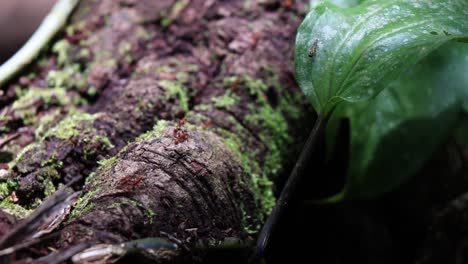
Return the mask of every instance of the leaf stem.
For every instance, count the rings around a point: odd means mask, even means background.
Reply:
[[[34,33],[22,48],[18,51],[6,62],[0,66],[0,86],[1,86],[34,60],[42,49],[65,24],[69,16],[80,0],[59,0],[54,6],[50,12],[42,22],[38,29]]]
[[[254,253],[249,263],[259,263],[263,256],[268,245],[271,235],[275,230],[279,219],[289,203],[293,194],[301,180],[304,174],[307,163],[310,161],[314,153],[319,139],[324,130],[328,118],[318,117],[304,147],[288,179],[272,212],[268,218],[259,235]]]

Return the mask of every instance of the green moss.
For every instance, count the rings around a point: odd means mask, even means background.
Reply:
[[[222,139],[228,148],[237,160],[246,173],[251,176],[252,189],[259,203],[264,212],[260,212],[261,218],[269,213],[272,209],[275,203],[275,199],[272,190],[272,183],[267,174],[265,173],[257,160],[257,153],[254,151],[248,151],[243,148],[244,144],[237,135],[229,131],[221,129],[217,129],[218,134],[222,135]]]
[[[13,203],[8,199],[10,198],[5,198],[0,204],[0,209],[10,214],[15,216],[20,219],[22,219],[28,216],[32,211],[32,210],[25,209],[25,208],[19,205]]]
[[[256,235],[261,228],[261,225],[259,224],[252,224],[251,218],[253,217],[246,212],[243,204],[241,204],[240,207],[242,213],[242,217],[241,219],[243,228],[246,233],[252,235]]]
[[[161,21],[161,26],[163,27],[167,27],[177,18],[180,13],[190,2],[190,0],[178,0],[172,7],[168,15],[164,17]]]
[[[91,122],[95,120],[98,116],[98,114],[92,114],[77,112],[71,115],[70,115],[65,118],[59,123],[54,127],[49,130],[45,135],[45,137],[54,137],[62,139],[69,139],[75,136],[83,135],[81,134],[85,133],[90,132],[95,129],[91,126],[86,126],[84,131],[78,129],[82,122]]]
[[[120,43],[118,49],[119,54],[124,57],[124,59],[127,63],[131,63],[133,62],[133,58],[131,53],[132,47],[131,43],[126,41],[124,41]]]
[[[78,58],[82,60],[87,60],[91,59],[91,51],[87,48],[81,48],[78,54]]]
[[[116,68],[118,65],[118,63],[116,59],[110,59],[108,60],[104,63],[108,66],[113,67],[111,68]]]
[[[113,157],[106,159],[98,161],[98,163],[100,166],[101,167],[108,167],[112,166],[118,162],[116,161],[118,161],[116,157],[115,156]]]
[[[188,103],[188,98],[186,88],[179,82],[167,80],[161,80],[159,83],[168,93],[169,96],[173,96],[177,98],[178,98],[181,109],[186,112],[189,110]]]
[[[153,38],[154,38],[155,34],[153,31],[149,31],[144,29],[141,29],[137,31],[136,34],[137,39],[144,41],[147,41]]]
[[[168,121],[164,120],[158,120],[156,124],[153,128],[153,129],[139,136],[136,140],[137,141],[142,141],[154,138],[159,138],[163,135],[161,133],[168,128]]]
[[[208,111],[212,109],[213,109],[213,105],[211,104],[199,104],[201,105],[197,105],[196,108],[198,110],[204,111]]]
[[[40,147],[39,143],[35,142],[28,145],[21,150],[16,157],[15,160],[12,161],[9,167],[10,172],[24,157],[27,152],[32,151],[36,148],[38,148]]]
[[[63,161],[57,159],[56,155],[52,155],[52,157],[45,161],[43,161],[41,162],[41,166],[42,168],[46,167],[50,167],[59,169],[63,167]]]
[[[68,25],[65,30],[67,36],[72,36],[76,33],[77,33],[86,29],[86,23],[84,21],[80,21],[70,25]]]
[[[69,43],[66,39],[59,40],[61,41],[56,42],[52,49],[53,52],[57,54],[57,60],[58,64],[62,66],[66,64],[68,61],[68,54],[70,53],[70,49],[71,45]]]
[[[25,124],[35,124],[38,118],[36,114],[36,107],[33,106],[39,102],[43,102],[46,109],[49,106],[55,105],[60,106],[67,106],[71,104],[71,100],[67,95],[65,90],[61,88],[47,89],[41,89],[31,88],[17,100],[12,104],[12,110],[22,119]]]
[[[93,172],[89,174],[85,179],[85,184],[87,184],[91,182],[95,177],[97,174],[96,172]],[[100,162],[99,160],[98,163]]]
[[[70,216],[70,219],[73,219],[79,216],[84,214],[94,208],[94,203],[90,203],[90,199],[95,196],[99,192],[99,188],[95,188],[94,190],[88,192],[84,195],[78,199],[78,200],[75,204]]]
[[[238,103],[239,99],[241,99],[237,95],[232,93],[229,91],[227,91],[223,96],[217,97],[212,98],[212,102],[213,102],[215,107],[228,109],[232,106]]]
[[[45,197],[48,197],[54,193],[55,193],[56,189],[56,188],[54,184],[51,179],[52,178],[46,178],[44,182],[44,193]]]
[[[2,200],[8,197],[11,193],[14,190],[19,186],[18,182],[15,180],[8,180],[8,181],[0,183],[0,199]]]
[[[30,88],[17,100],[13,104],[13,109],[19,109],[29,107],[33,104],[39,99],[43,101],[47,104],[55,104],[66,105],[70,103],[70,99],[67,95],[65,90],[61,88],[51,89],[34,88]]]
[[[115,147],[112,143],[108,137],[102,135],[98,135],[94,137],[93,136],[93,141],[96,142],[102,143],[103,146],[107,148],[113,148]]]
[[[36,129],[35,134],[37,138],[42,138],[45,134],[49,126],[55,119],[59,117],[61,109],[57,109],[52,112],[44,116],[40,119],[38,128]]]
[[[59,87],[69,89],[81,90],[82,88],[86,86],[86,79],[81,72],[81,68],[79,64],[72,64],[70,65],[65,65],[62,69],[49,71],[46,79],[49,87]]]
[[[259,154],[253,151],[244,148],[245,142],[241,141],[238,135],[245,132],[245,127],[239,123],[236,119],[232,118],[228,120],[235,128],[231,131],[227,131],[220,129],[216,132],[221,135],[226,145],[237,159],[246,172],[251,176],[252,189],[260,204],[264,210],[263,217],[273,208],[275,201],[273,194],[273,185],[271,179],[279,174],[283,168],[284,158],[288,153],[288,147],[292,140],[289,135],[288,123],[285,117],[292,118],[297,118],[301,115],[299,101],[296,97],[291,96],[290,92],[283,90],[276,76],[267,72],[265,80],[258,79],[254,79],[248,76],[234,76],[228,77],[223,80],[223,85],[227,91],[224,100],[217,99],[212,102],[217,107],[230,107],[235,104],[240,103],[233,100],[229,100],[232,86],[235,84],[240,87],[236,90],[245,89],[252,97],[256,98],[255,102],[247,105],[248,113],[243,119],[243,123],[253,127],[257,127],[259,131],[257,135],[266,146],[268,151],[263,161],[259,160]],[[278,96],[278,103],[275,108],[268,100],[267,92],[273,88]],[[258,231],[259,226],[249,226],[244,224],[246,233],[254,233]],[[245,223],[249,223],[250,216],[244,213],[243,219]]]
[[[4,183],[0,183],[0,199],[2,199],[2,200],[7,196],[9,195],[10,191],[10,189],[7,182],[2,182]]]
[[[78,63],[73,63],[74,58],[70,57],[73,53],[76,58],[86,59],[89,58],[89,50],[84,47],[78,51],[72,51],[72,45],[65,39],[63,39],[57,42],[56,42],[52,49],[52,50],[57,56],[57,63],[60,68],[53,70],[49,71],[46,79],[49,87],[59,87],[67,89],[73,89],[79,91],[85,88],[87,83],[87,79],[84,72],[82,72],[81,67]],[[68,33],[73,34],[78,26],[73,27],[68,27],[67,29]]]

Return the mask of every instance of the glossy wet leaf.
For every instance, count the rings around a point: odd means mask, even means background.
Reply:
[[[416,173],[431,156],[439,145],[446,139],[447,134],[451,132],[468,94],[468,45],[459,43],[449,43],[429,56],[398,80],[391,83],[388,88],[371,101],[353,104],[347,103],[341,105],[333,115],[330,121],[331,127],[343,117],[349,118],[351,130],[351,151],[346,185],[344,193],[344,198],[371,198],[382,194],[391,190]]]
[[[468,33],[468,0],[369,0],[356,7],[341,8],[326,2],[318,5],[310,12],[301,25],[297,34],[295,56],[296,77],[303,91],[310,100],[317,112],[325,116],[339,101],[355,102],[364,101],[374,97],[401,74],[445,43],[452,40],[466,40]]]
[[[365,1],[363,0],[311,0],[310,2],[310,6],[313,8],[326,2],[333,4],[339,7],[352,7],[356,6],[361,3]]]

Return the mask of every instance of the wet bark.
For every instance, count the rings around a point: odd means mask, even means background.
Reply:
[[[189,249],[195,245],[217,245],[228,237],[251,242],[274,203],[273,182],[284,171],[303,139],[303,123],[314,121],[294,81],[291,67],[295,31],[305,11],[304,1],[147,1],[143,0],[101,1],[83,0],[75,12],[66,30],[27,72],[2,90],[0,96],[2,129],[0,136],[1,166],[1,209],[23,218],[61,185],[80,179],[73,187],[82,191],[81,196],[59,228],[62,232],[59,238],[49,245],[62,251],[86,240],[92,244],[122,242],[145,237],[163,237],[178,241],[182,249]],[[49,251],[43,248],[33,256],[46,255]]]

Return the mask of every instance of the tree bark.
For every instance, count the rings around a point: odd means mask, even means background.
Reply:
[[[83,242],[93,245],[102,243],[113,244],[148,237],[161,237],[177,243],[179,249],[171,254],[165,252],[154,255],[161,260],[173,260],[177,256],[192,260],[194,247],[218,245],[229,237],[251,242],[274,204],[273,181],[284,171],[303,139],[305,123],[313,123],[309,110],[294,82],[291,66],[295,31],[305,11],[305,1],[240,1],[172,0],[152,1],[140,0],[102,1],[82,0],[65,31],[22,76],[3,89],[0,99],[1,109],[0,151],[1,157],[0,209],[19,218],[25,217],[60,186],[78,180],[72,187],[83,192],[59,227],[60,237],[47,244],[63,252]],[[16,257],[40,257],[50,253],[43,244],[38,251],[26,251]]]

